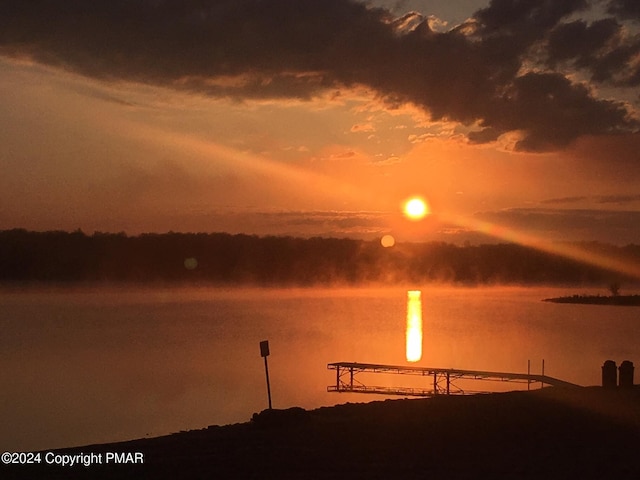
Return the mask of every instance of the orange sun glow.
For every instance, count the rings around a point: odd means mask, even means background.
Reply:
[[[408,200],[404,205],[404,213],[409,219],[414,220],[419,220],[423,218],[430,213],[427,203],[423,199],[418,197],[415,197]]]

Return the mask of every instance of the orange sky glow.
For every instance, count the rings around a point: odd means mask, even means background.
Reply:
[[[433,37],[443,42],[442,51],[454,40],[460,48],[479,49],[494,21],[500,3],[469,1],[457,11],[443,2],[433,2],[434,14],[419,2],[410,2],[411,15],[392,2],[377,1],[365,8],[357,2],[335,0],[324,7],[346,4],[370,23],[376,41],[400,48],[409,69],[421,47],[434,66],[424,65],[424,85],[405,70],[386,71],[374,63],[361,65],[362,73],[328,63],[313,69],[284,51],[280,73],[270,64],[249,69],[240,62],[224,74],[198,60],[173,63],[174,51],[166,51],[168,66],[186,69],[166,79],[163,72],[127,63],[125,52],[92,59],[88,50],[72,52],[37,36],[17,44],[8,33],[0,47],[0,229],[111,231],[131,234],[172,231],[246,233],[264,235],[335,236],[373,239],[392,234],[396,241],[496,242],[487,224],[544,240],[594,240],[622,244],[640,241],[638,98],[633,75],[634,62],[603,80],[570,63],[576,52],[560,52],[554,41],[572,21],[571,12],[536,10],[522,13],[530,20],[554,15],[553,30],[542,30],[520,55],[520,71],[500,85],[507,93],[501,102],[518,101],[531,112],[521,119],[508,108],[498,116],[492,103],[481,98],[483,86],[461,88],[474,77],[456,57],[442,58],[428,50]],[[638,21],[611,1],[604,18],[616,19],[621,28],[610,35],[633,45]],[[403,215],[401,204],[415,194],[427,200],[431,214],[420,222],[410,222]],[[548,48],[550,60],[536,70],[525,59],[536,48]],[[545,120],[570,111],[583,109],[582,115],[555,128]],[[430,91],[439,89],[438,61],[455,82],[437,96]],[[588,116],[599,116],[611,125],[600,127]],[[280,88],[279,82],[290,82],[301,91]],[[593,18],[581,24],[589,33]],[[384,32],[395,27],[395,37]]]

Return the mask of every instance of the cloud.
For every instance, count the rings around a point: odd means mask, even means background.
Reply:
[[[640,20],[640,4],[635,0],[610,0],[608,3],[608,12],[619,16],[622,18]]]
[[[247,98],[293,98],[307,100],[329,91],[362,86],[375,90],[388,105],[411,103],[429,112],[433,121],[451,121],[481,127],[470,139],[477,143],[491,142],[506,133],[517,131],[521,137],[515,144],[516,150],[541,151],[562,148],[581,136],[636,131],[639,124],[623,99],[598,99],[593,92],[555,68],[561,61],[590,71],[594,81],[635,86],[640,79],[638,69],[628,68],[628,60],[638,53],[637,42],[624,38],[616,21],[608,19],[592,23],[562,23],[588,8],[587,0],[494,0],[469,21],[447,31],[436,31],[432,17],[412,12],[398,19],[388,11],[351,0],[139,0],[4,0],[0,5],[0,54],[29,59],[106,81],[133,81],[241,100]],[[637,2],[619,0],[607,2],[608,14],[637,19]],[[575,31],[583,42],[561,42]]]
[[[598,202],[604,204],[610,203],[617,204],[621,204],[632,203],[640,201],[640,194],[634,195],[611,195],[601,196],[597,197]]]
[[[549,199],[543,201],[540,203],[547,204],[562,204],[577,203],[585,201],[590,198],[586,196],[572,196],[570,197],[565,197]]]
[[[375,126],[371,123],[366,123],[362,124],[356,124],[351,127],[350,132],[355,133],[363,133],[375,132],[376,130]]]
[[[626,37],[624,26],[612,18],[607,18],[588,24],[584,21],[580,20],[558,26],[551,33],[549,39],[549,64],[553,66],[562,61],[571,61],[573,66],[590,72],[592,81],[601,83],[605,82],[615,85],[634,87],[640,84],[640,65],[635,60],[640,53],[640,40]]]
[[[535,42],[543,38],[545,34],[561,20],[570,15],[585,9],[587,5],[586,0],[565,0],[560,2],[556,0],[492,0],[489,6],[479,11],[473,16],[478,23],[478,32],[488,45],[504,54],[509,58],[523,54]],[[509,44],[501,44],[504,39],[510,39]]]
[[[311,212],[293,211],[287,212],[265,212],[260,214],[264,217],[274,221],[289,225],[329,226],[346,230],[363,227],[370,228],[380,228],[381,224],[386,220],[387,214],[375,212],[325,211],[313,211]]]
[[[279,232],[284,231],[291,235],[298,236],[315,236],[319,235],[344,236],[363,238],[371,238],[380,235],[387,230],[388,214],[382,212],[356,211],[261,211],[257,212],[245,212],[236,216],[228,213],[219,214],[220,218],[232,219],[234,223],[250,224],[262,234],[270,234],[276,225]]]
[[[591,202],[599,204],[616,204],[620,205],[632,203],[640,202],[640,194],[619,194],[617,195],[580,196],[565,197],[548,199],[541,202],[543,204],[554,204],[558,205]]]

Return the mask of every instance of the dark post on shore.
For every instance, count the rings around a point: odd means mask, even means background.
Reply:
[[[270,411],[272,408],[272,403],[271,398],[270,385],[268,367],[267,357],[268,357],[270,353],[269,348],[269,342],[266,340],[260,342],[260,349],[261,355],[264,359],[267,388],[269,407]]]

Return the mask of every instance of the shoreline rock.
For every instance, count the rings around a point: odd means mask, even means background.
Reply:
[[[1,468],[4,478],[101,478],[118,479],[141,478],[167,479],[216,478],[323,478],[332,479],[375,478],[540,478],[551,479],[640,478],[640,462],[636,459],[640,446],[640,388],[606,389],[595,387],[573,389],[547,388],[539,390],[464,396],[442,396],[429,399],[403,399],[339,405],[308,411],[298,408],[259,412],[247,423],[212,427],[154,438],[57,450],[61,453],[143,452],[144,465],[102,465],[63,467],[48,465],[23,466],[17,465]]]

